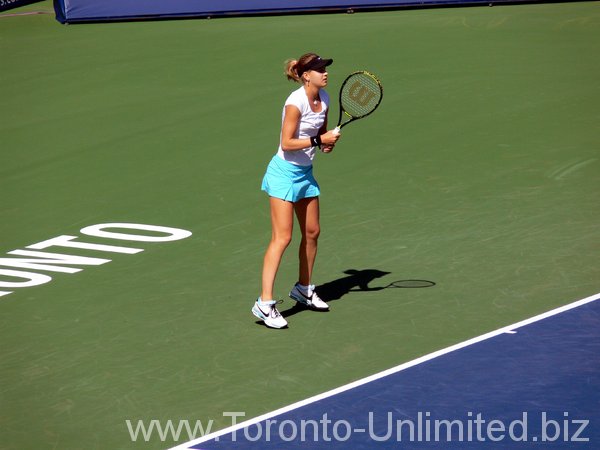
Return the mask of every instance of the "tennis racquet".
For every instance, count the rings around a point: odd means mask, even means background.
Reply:
[[[378,107],[381,102],[383,95],[383,88],[379,79],[373,74],[367,71],[358,71],[352,73],[346,78],[341,87],[339,97],[339,104],[340,110],[338,123],[334,131],[339,134],[341,128],[355,120],[368,116]]]

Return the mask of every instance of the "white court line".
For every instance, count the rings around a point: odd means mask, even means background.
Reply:
[[[223,429],[169,449],[167,450],[187,450],[192,446],[202,443],[247,427],[307,405],[344,392],[409,368],[447,354],[505,333],[514,334],[514,330],[544,319],[581,306],[600,299],[600,293],[535,316],[516,323],[451,346],[434,352],[378,373],[334,389],[292,404]]]

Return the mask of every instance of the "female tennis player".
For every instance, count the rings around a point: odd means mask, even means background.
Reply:
[[[279,149],[269,163],[262,182],[262,189],[269,195],[272,229],[272,236],[264,257],[262,275],[262,291],[251,311],[269,327],[280,328],[288,325],[277,309],[273,294],[275,279],[283,254],[292,239],[294,213],[298,220],[302,236],[299,251],[299,279],[288,294],[291,298],[315,310],[328,310],[328,305],[319,298],[311,281],[320,230],[319,215],[319,186],[313,176],[312,165],[318,146],[327,153],[332,151],[340,135],[333,130],[327,131],[327,120],[329,105],[329,96],[324,89],[328,79],[327,67],[332,63],[333,59],[324,59],[313,53],[306,53],[297,60],[286,61],[285,72],[289,80],[301,83],[300,87],[289,95],[283,109]]]

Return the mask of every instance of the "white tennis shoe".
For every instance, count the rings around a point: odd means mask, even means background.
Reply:
[[[289,297],[296,301],[316,310],[323,311],[329,310],[329,305],[322,300],[316,293],[314,284],[309,286],[309,291],[305,292],[299,287],[299,283],[296,283],[290,292]]]
[[[281,303],[284,301],[280,300],[279,302],[274,300],[265,302],[260,301],[259,304],[260,297],[255,303],[252,309],[252,312],[257,318],[262,319],[266,326],[277,329],[286,327],[288,324],[287,322],[276,308],[276,303]]]

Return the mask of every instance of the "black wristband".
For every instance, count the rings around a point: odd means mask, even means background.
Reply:
[[[311,144],[313,146],[321,146],[322,143],[320,135],[316,135],[316,136],[310,138]]]

